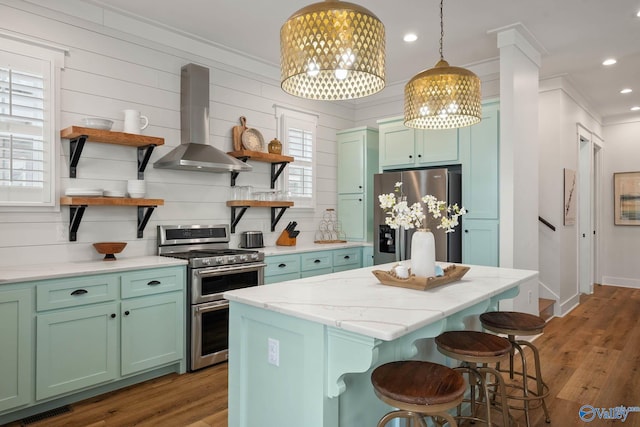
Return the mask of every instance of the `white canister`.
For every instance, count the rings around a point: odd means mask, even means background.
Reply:
[[[411,273],[419,277],[435,277],[435,240],[433,235],[429,230],[423,229],[418,229],[413,234],[411,242]]]
[[[127,109],[123,110],[124,116],[124,124],[123,131],[126,133],[139,134],[143,130],[147,128],[149,124],[148,117],[141,115],[140,110]]]

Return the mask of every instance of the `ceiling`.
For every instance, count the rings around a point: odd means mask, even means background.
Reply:
[[[631,114],[630,107],[640,104],[640,18],[636,15],[640,9],[640,0],[455,0],[444,3],[444,57],[452,65],[463,66],[499,56],[494,29],[520,23],[526,27],[544,49],[540,74],[542,78],[565,74],[588,103],[591,109],[604,118]],[[282,25],[292,13],[316,0],[278,0],[270,1],[248,0],[83,0],[88,2],[139,16],[205,39],[233,50],[245,53],[278,67],[279,61],[279,32]],[[421,70],[433,67],[439,58],[438,47],[440,33],[438,0],[351,0],[377,14],[386,27],[387,84],[404,83]],[[411,30],[420,37],[412,45],[402,41],[403,35]],[[603,67],[602,60],[615,57],[619,63],[610,67]],[[633,89],[633,93],[622,95],[619,91],[626,87]]]

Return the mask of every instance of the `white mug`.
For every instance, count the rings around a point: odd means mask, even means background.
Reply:
[[[125,116],[124,121],[124,126],[123,131],[127,133],[137,134],[149,126],[149,121],[147,117],[142,115],[139,110],[128,109],[123,111]]]

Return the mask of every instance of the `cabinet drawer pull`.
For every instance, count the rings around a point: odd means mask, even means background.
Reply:
[[[129,309],[128,311],[127,309],[124,313],[125,316],[128,316],[130,313]]]
[[[114,313],[113,312],[110,316],[112,319],[116,317],[116,314]]]
[[[420,154],[418,154],[418,158],[421,158],[423,156]]]
[[[344,258],[346,260],[350,259],[350,256],[349,255],[345,255]]]
[[[467,229],[466,228],[464,232],[467,233],[470,231]]]
[[[76,290],[72,291],[70,295],[75,296],[86,294],[88,293],[88,291],[84,289],[78,289]]]
[[[313,261],[315,262],[313,263],[317,263],[316,264],[321,262],[321,260],[317,259]]]
[[[414,157],[411,155],[409,155],[409,158],[411,159]]]
[[[153,280],[147,283],[148,286],[153,286],[160,285],[161,283],[161,282],[157,280]]]
[[[283,268],[287,266],[285,263],[282,263],[278,265],[279,268]]]

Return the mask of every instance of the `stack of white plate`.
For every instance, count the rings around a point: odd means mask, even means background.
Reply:
[[[114,190],[105,190],[104,192],[104,196],[107,197],[118,197],[120,198],[125,197],[126,193],[124,191]]]
[[[96,189],[74,188],[69,188],[65,190],[65,196],[78,197],[99,197],[103,196],[103,189]]]
[[[143,180],[127,180],[127,192],[131,198],[144,198],[146,191],[146,182]]]

